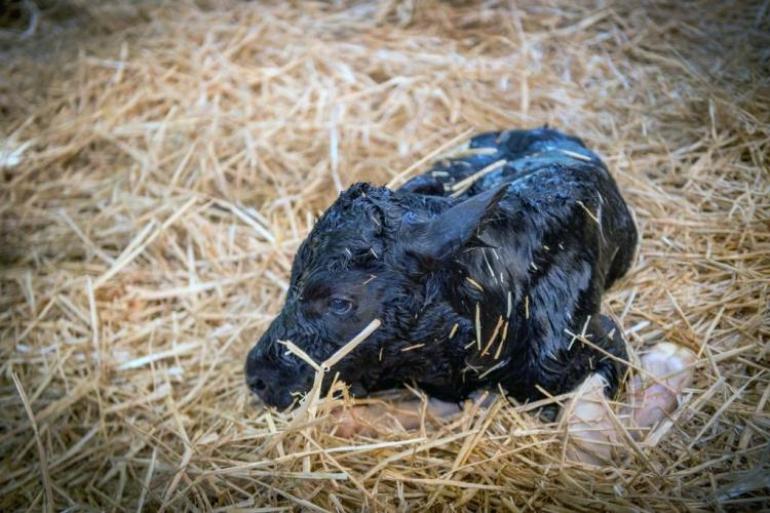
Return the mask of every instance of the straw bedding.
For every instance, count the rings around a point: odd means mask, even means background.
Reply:
[[[409,511],[753,511],[770,507],[770,398],[768,297],[770,292],[770,9],[767,3],[540,3],[522,7],[504,2],[74,2],[40,2],[32,35],[21,20],[11,20],[0,35],[0,306],[0,511]],[[318,212],[354,181],[388,182],[401,173],[413,174],[474,131],[547,124],[581,136],[605,158],[636,214],[644,241],[632,272],[607,295],[604,308],[621,321],[634,352],[664,340],[688,346],[700,354],[695,380],[677,413],[654,434],[658,444],[636,448],[609,469],[564,463],[563,426],[538,421],[529,407],[499,401],[489,409],[473,409],[443,426],[429,422],[418,432],[384,431],[374,439],[333,438],[326,410],[292,423],[292,415],[267,411],[255,403],[243,384],[244,355],[279,309],[294,252]]]

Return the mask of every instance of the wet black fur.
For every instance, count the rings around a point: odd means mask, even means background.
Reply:
[[[284,408],[311,386],[314,370],[277,342],[290,339],[319,363],[327,358],[375,318],[382,319],[382,327],[332,369],[359,394],[415,383],[431,395],[446,400],[461,400],[477,389],[501,387],[519,401],[543,398],[541,389],[553,395],[569,391],[594,370],[603,374],[609,383],[608,394],[615,394],[626,354],[620,328],[599,312],[602,293],[629,269],[638,237],[631,214],[607,168],[580,140],[547,128],[481,134],[470,141],[470,148],[491,148],[486,151],[443,161],[395,191],[362,183],[350,187],[323,215],[299,249],[292,268],[290,287],[283,309],[246,358],[247,384],[268,404]],[[480,179],[456,199],[450,196],[452,184],[502,159],[506,163]],[[590,344],[585,344],[569,334],[585,331]],[[478,308],[481,332],[478,338],[474,319]],[[497,337],[489,342],[497,326]]]

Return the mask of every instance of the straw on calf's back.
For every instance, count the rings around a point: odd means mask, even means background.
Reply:
[[[316,224],[295,257],[289,289],[283,309],[248,355],[246,366],[247,383],[267,404],[285,408],[311,386],[315,370],[285,349],[279,341],[290,340],[316,361],[322,362],[374,318],[383,320],[380,328],[334,367],[327,379],[337,372],[356,395],[413,383],[439,399],[457,401],[480,388],[501,386],[514,398],[526,400],[569,391],[594,370],[607,378],[609,395],[617,390],[621,361],[626,355],[621,332],[609,318],[599,314],[602,293],[629,268],[638,238],[632,217],[605,165],[577,139],[547,128],[481,134],[470,140],[467,150],[444,160],[396,190],[359,183],[344,192]],[[583,332],[591,343],[585,344],[570,335]]]

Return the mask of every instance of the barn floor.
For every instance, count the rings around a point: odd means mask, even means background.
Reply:
[[[757,511],[770,508],[770,172],[770,4],[715,2],[544,2],[525,7],[497,1],[271,2],[88,2],[39,2],[34,35],[20,37],[26,19],[16,19],[0,31],[0,466],[0,510],[5,511],[668,511]],[[659,443],[636,446],[612,467],[594,468],[565,463],[561,425],[539,422],[528,407],[500,402],[488,410],[469,410],[455,422],[349,441],[333,437],[323,408],[311,423],[266,410],[254,403],[243,383],[243,357],[280,307],[293,255],[316,214],[356,180],[386,183],[402,172],[412,174],[475,131],[546,124],[579,135],[606,160],[637,217],[643,240],[636,266],[606,297],[605,310],[618,317],[635,352],[665,339],[692,348],[700,355],[694,383],[671,421],[655,432]]]

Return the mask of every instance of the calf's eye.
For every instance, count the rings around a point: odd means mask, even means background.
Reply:
[[[338,315],[342,315],[348,313],[352,308],[352,302],[346,299],[340,298],[332,298],[329,303],[329,307],[332,312]]]

